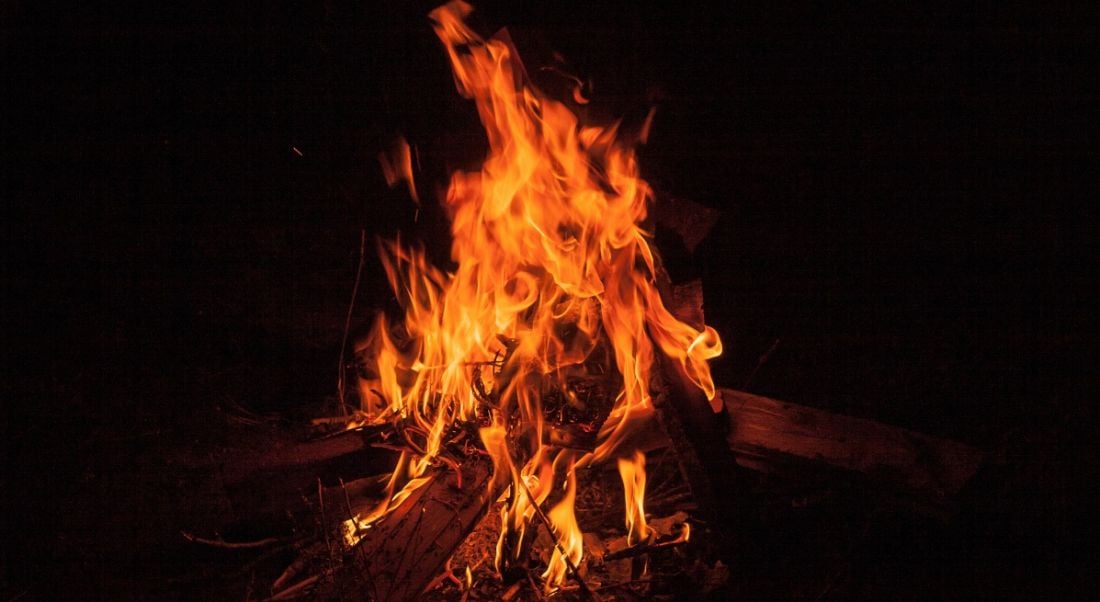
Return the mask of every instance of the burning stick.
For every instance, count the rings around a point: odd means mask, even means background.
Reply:
[[[657,539],[651,543],[643,543],[631,546],[618,551],[609,553],[603,556],[603,561],[611,561],[625,558],[629,558],[668,548],[677,547],[687,543],[690,537],[690,523],[684,523],[680,534],[673,536],[668,536]]]
[[[576,581],[584,593],[591,599],[599,600],[595,594],[588,586],[586,582],[580,574],[578,568],[572,561],[568,552],[561,543],[561,537],[557,532],[549,518],[545,514],[527,486],[520,480],[519,482],[522,489],[540,521],[547,529],[561,558],[564,562],[569,571],[570,576]]]

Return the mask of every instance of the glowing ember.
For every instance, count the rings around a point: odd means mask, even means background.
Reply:
[[[359,533],[388,512],[429,476],[428,467],[439,464],[441,446],[459,424],[475,425],[495,468],[494,491],[508,485],[496,562],[499,571],[516,561],[534,534],[527,531],[536,515],[550,523],[557,543],[544,577],[548,591],[558,586],[583,556],[582,537],[574,512],[577,467],[616,458],[626,493],[626,520],[631,544],[646,541],[644,454],[625,444],[626,435],[653,412],[649,380],[659,352],[677,361],[689,379],[713,400],[715,392],[707,361],[722,351],[714,329],[699,330],[676,319],[665,307],[654,284],[657,271],[649,234],[642,227],[653,192],[639,176],[633,145],[644,140],[652,115],[632,140],[620,135],[618,123],[603,128],[581,123],[566,103],[546,97],[530,84],[514,48],[501,36],[483,40],[463,22],[472,7],[456,0],[431,12],[434,27],[449,56],[459,93],[475,102],[489,141],[489,152],[480,171],[454,173],[443,204],[452,222],[454,274],[430,266],[423,252],[394,242],[381,247],[389,282],[405,311],[404,319],[392,323],[380,317],[360,351],[370,362],[371,377],[361,380],[361,408],[370,422],[397,424],[410,445],[393,474],[384,503],[349,523],[347,542],[353,546]],[[604,363],[613,384],[591,453],[559,444],[546,418],[551,404],[559,415],[592,411],[593,399],[583,383]],[[409,146],[403,143],[393,159],[383,160],[390,183],[412,179]],[[540,505],[553,505],[544,516]]]

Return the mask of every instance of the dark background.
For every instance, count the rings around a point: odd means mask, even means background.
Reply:
[[[663,197],[682,197],[722,211],[714,231],[691,255],[666,231],[657,232],[676,279],[703,278],[708,321],[723,335],[728,352],[713,365],[718,384],[955,438],[994,453],[994,474],[955,521],[919,542],[923,528],[888,522],[862,541],[841,597],[1075,594],[1092,581],[1079,548],[1096,549],[1084,509],[1097,475],[1091,425],[1095,295],[1085,285],[1095,263],[1094,138],[1097,92],[1090,62],[1097,36],[1082,11],[996,2],[896,7],[759,3],[639,5],[621,2],[480,3],[473,22],[486,34],[506,25],[531,68],[559,50],[576,73],[592,81],[593,116],[640,118],[652,104],[658,107],[653,134],[641,154],[643,174]],[[215,3],[178,8],[79,5],[59,11],[16,1],[0,8],[3,56],[4,329],[4,582],[4,596],[79,591],[144,596],[146,563],[170,564],[153,524],[172,514],[174,502],[120,477],[140,462],[157,465],[163,438],[201,449],[203,421],[226,396],[259,412],[288,412],[332,393],[344,317],[357,264],[359,232],[424,240],[440,262],[446,258],[446,223],[434,200],[450,169],[475,166],[485,150],[475,110],[455,93],[445,56],[426,19],[432,2]],[[418,147],[425,206],[418,215],[403,191],[386,189],[375,157],[401,133]],[[386,299],[381,270],[372,256],[365,269],[357,322]],[[748,383],[760,356],[778,339],[776,348]]]

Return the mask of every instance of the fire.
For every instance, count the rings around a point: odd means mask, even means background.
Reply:
[[[379,154],[379,159],[385,180],[391,188],[395,186],[403,180],[406,182],[410,196],[418,205],[420,201],[412,171],[412,152],[408,142],[403,138],[398,139],[390,153],[383,152]]]
[[[664,306],[656,286],[657,260],[643,224],[654,193],[640,176],[633,146],[645,140],[652,113],[637,135],[623,135],[618,123],[603,127],[581,123],[566,102],[547,97],[531,84],[506,34],[484,40],[463,22],[473,8],[458,0],[435,9],[429,16],[448,55],[459,94],[474,101],[489,142],[489,153],[479,171],[453,173],[443,204],[451,219],[453,274],[430,266],[423,251],[393,241],[380,247],[390,285],[406,313],[398,322],[379,317],[364,347],[375,374],[361,382],[362,411],[375,423],[391,421],[413,432],[418,453],[403,453],[385,500],[377,509],[349,523],[349,533],[359,532],[401,502],[400,497],[426,477],[449,428],[461,423],[477,424],[483,446],[494,462],[493,488],[508,486],[496,559],[498,569],[516,560],[533,536],[526,533],[537,515],[550,523],[557,543],[544,577],[547,589],[556,587],[583,558],[582,537],[574,512],[578,468],[617,456],[626,494],[627,523],[632,543],[648,537],[644,509],[644,455],[622,446],[632,427],[653,414],[650,383],[658,352],[678,361],[685,375],[711,399],[716,395],[707,360],[721,354],[721,342],[712,327],[699,330],[676,319]],[[617,391],[609,392],[613,406],[600,428],[594,452],[581,452],[552,445],[544,407],[550,395],[575,408],[586,404],[572,384],[592,371],[593,358],[606,357]],[[388,166],[387,178],[412,180],[407,143]],[[554,505],[543,517],[542,504]]]
[[[554,528],[553,534],[558,540],[546,570],[542,575],[548,591],[563,580],[567,571],[577,566],[583,555],[583,538],[575,517],[574,507],[576,496],[576,477],[572,462],[567,473],[566,492],[564,497],[549,513],[549,520]]]
[[[649,539],[650,533],[644,514],[644,499],[646,479],[644,454],[636,450],[631,458],[619,458],[618,467],[623,484],[624,491],[626,524],[628,531],[627,542],[632,545]]]

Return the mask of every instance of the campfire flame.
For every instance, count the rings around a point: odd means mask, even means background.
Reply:
[[[664,305],[655,284],[658,269],[650,234],[642,226],[654,193],[640,176],[633,146],[645,139],[653,114],[634,137],[621,134],[619,122],[606,127],[581,123],[567,103],[547,97],[532,85],[506,33],[484,40],[463,22],[473,7],[457,0],[433,10],[430,17],[448,55],[459,94],[474,101],[489,142],[489,153],[479,171],[453,173],[443,204],[451,219],[453,274],[430,265],[423,251],[394,241],[380,245],[388,281],[406,313],[399,322],[379,317],[366,344],[374,375],[361,387],[362,408],[372,422],[401,424],[412,451],[403,452],[382,505],[348,523],[349,544],[423,482],[440,453],[446,433],[458,423],[479,424],[481,442],[495,465],[494,492],[508,486],[496,561],[498,569],[519,558],[533,520],[545,502],[554,505],[547,515],[557,542],[544,577],[548,590],[559,586],[584,555],[574,509],[579,467],[616,458],[626,493],[626,524],[631,544],[646,540],[644,454],[626,444],[626,435],[654,412],[650,390],[651,374],[659,352],[676,361],[687,378],[713,399],[716,391],[706,361],[721,353],[721,342],[712,327],[698,329],[675,318]],[[567,383],[590,372],[591,359],[605,353],[616,376],[613,406],[599,431],[595,451],[585,452],[550,445],[544,402],[551,393],[579,408],[587,402]],[[390,179],[412,179],[407,144],[387,172]]]
[[[626,524],[628,531],[627,542],[632,545],[649,539],[650,531],[646,523],[644,512],[644,498],[646,481],[645,464],[645,455],[640,451],[635,451],[631,458],[618,458],[618,467],[623,484],[624,491]]]
[[[546,570],[542,575],[548,591],[563,581],[569,568],[577,566],[583,555],[583,536],[575,517],[576,475],[572,465],[568,471],[564,498],[549,512],[549,520],[554,527],[554,535],[558,540]]]

